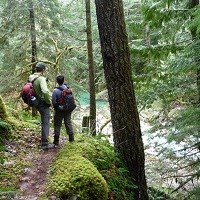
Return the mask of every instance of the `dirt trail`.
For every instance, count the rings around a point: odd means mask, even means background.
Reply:
[[[37,200],[41,197],[45,195],[46,191],[47,176],[48,174],[49,166],[56,157],[57,154],[60,149],[67,142],[68,138],[65,134],[65,136],[60,135],[60,145],[58,149],[58,147],[46,150],[38,149],[38,145],[40,140],[39,134],[33,134],[29,131],[28,131],[22,136],[24,136],[22,142],[25,140],[25,145],[24,147],[22,143],[16,145],[15,148],[17,148],[21,147],[20,149],[26,148],[26,153],[24,156],[24,160],[29,161],[27,162],[31,164],[30,165],[23,169],[23,174],[20,176],[18,186],[20,193],[16,194],[13,200]],[[50,130],[50,135],[49,135],[52,141],[53,135],[53,130]],[[56,196],[52,196],[49,200],[56,200]],[[29,136],[25,136],[26,133]]]
[[[21,192],[21,194],[17,194],[14,199],[15,200],[36,200],[45,193],[46,181],[46,177],[48,172],[48,168],[51,163],[55,157],[59,149],[57,148],[53,148],[55,149],[50,149],[45,151],[41,150],[37,154],[33,155],[32,162],[32,166],[29,168],[24,169],[24,174],[20,179],[19,187]]]

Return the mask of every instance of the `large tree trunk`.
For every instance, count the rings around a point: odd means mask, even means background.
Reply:
[[[96,109],[95,92],[95,84],[94,69],[93,52],[92,39],[91,22],[91,17],[90,4],[90,0],[85,0],[86,8],[86,22],[87,30],[86,28],[87,34],[87,43],[88,57],[89,75],[89,79],[90,97],[90,132],[92,135],[96,135]]]
[[[101,43],[101,48],[103,60],[103,64],[109,98],[113,131],[114,142],[115,146],[122,156],[129,170],[131,176],[138,188],[134,189],[135,199],[140,200],[148,200],[147,188],[145,174],[145,166],[144,149],[143,145],[140,125],[132,79],[130,58],[128,45],[128,41],[125,24],[123,10],[123,5],[121,0],[95,0],[98,24]]]

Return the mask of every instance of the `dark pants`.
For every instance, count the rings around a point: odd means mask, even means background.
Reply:
[[[59,142],[60,132],[62,124],[63,119],[64,119],[64,123],[65,125],[66,131],[69,137],[69,141],[74,141],[74,134],[72,125],[71,120],[71,112],[69,113],[61,111],[57,109],[55,109],[54,122],[54,144],[58,144]]]
[[[41,116],[41,145],[43,146],[48,145],[49,130],[50,128],[50,111],[49,106],[43,105],[39,105],[38,108],[38,110]]]

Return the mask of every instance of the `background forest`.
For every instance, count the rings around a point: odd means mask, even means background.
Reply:
[[[176,199],[199,199],[200,193],[199,181],[200,171],[199,153],[200,149],[200,106],[200,38],[200,11],[199,1],[195,0],[124,0],[124,11],[129,42],[134,85],[145,147],[146,175],[148,186],[153,187],[172,195]],[[82,101],[82,97],[89,92],[89,74],[87,56],[87,42],[85,8],[85,2],[80,0],[0,0],[0,7],[0,93],[8,108],[17,112],[22,112],[22,101],[19,95],[22,86],[32,71],[32,64],[36,61],[42,61],[48,64],[46,73],[49,80],[49,86],[52,91],[55,86],[55,78],[57,74],[64,74],[72,87],[77,98],[78,105]],[[102,94],[106,89],[95,9],[95,5],[92,0],[91,7],[94,65],[95,69],[95,85],[97,94]],[[31,28],[30,23],[32,19],[30,14],[32,9],[34,11],[35,31]],[[37,46],[36,51],[33,51],[33,43]],[[0,119],[0,127],[4,120]]]

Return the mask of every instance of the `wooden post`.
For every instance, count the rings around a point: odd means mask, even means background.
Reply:
[[[89,131],[89,125],[90,117],[88,116],[83,116],[82,123],[82,133],[90,132]]]

